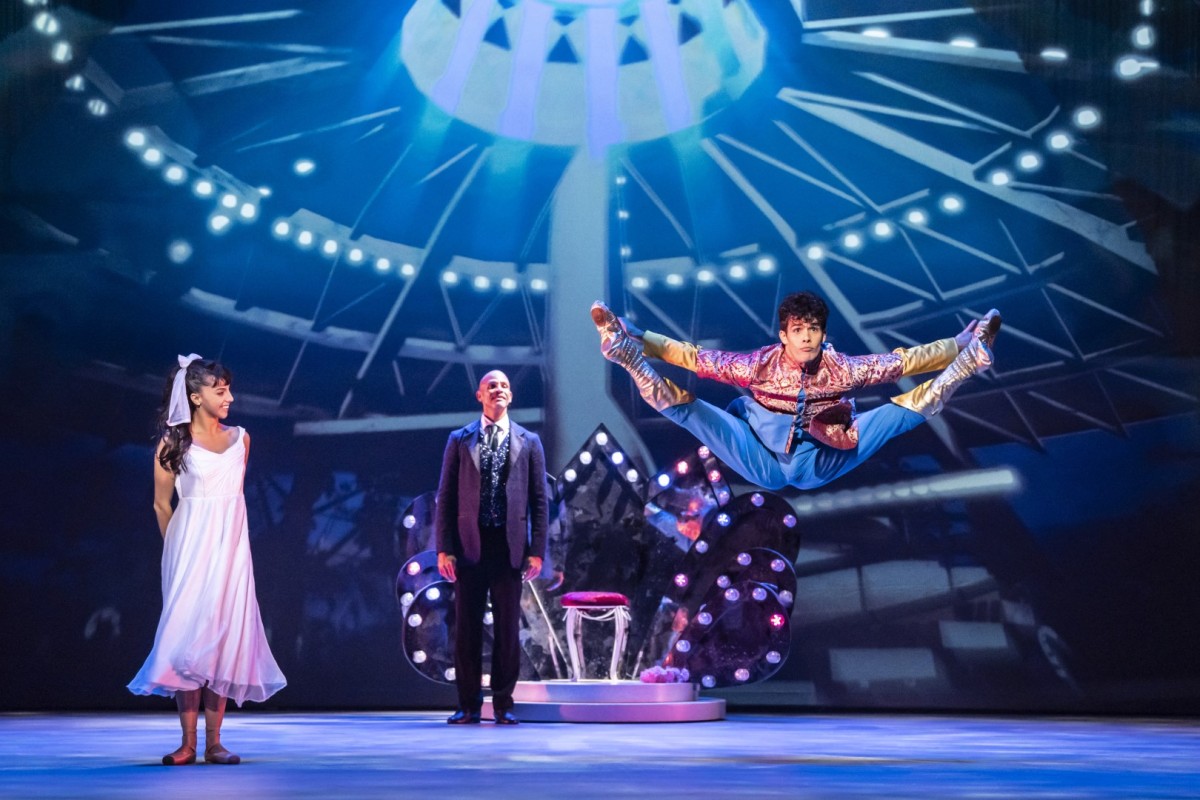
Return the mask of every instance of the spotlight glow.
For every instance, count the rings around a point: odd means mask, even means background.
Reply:
[[[365,259],[365,255],[362,249],[354,246],[347,254],[347,258],[351,263],[356,264],[362,263]]]
[[[46,36],[52,36],[57,35],[61,28],[60,24],[55,16],[48,12],[42,11],[35,16],[32,23],[34,30]]]
[[[70,62],[74,56],[73,49],[70,43],[65,41],[58,41],[53,46],[51,50],[51,59],[56,62],[62,64]]]
[[[1159,66],[1158,62],[1152,59],[1141,58],[1137,56],[1127,55],[1118,59],[1115,65],[1115,73],[1122,79],[1131,80],[1135,79],[1150,71],[1156,70]]]
[[[297,241],[298,245],[305,248],[309,247],[314,243],[315,237],[312,231],[302,230],[297,234]]]
[[[491,280],[485,276],[480,275],[474,277],[472,284],[475,289],[481,291],[488,290],[491,286]]]
[[[682,653],[686,653],[690,651],[691,647],[690,643],[685,639],[681,639],[676,642],[675,647],[676,650]]]
[[[1100,124],[1101,120],[1100,112],[1096,108],[1088,106],[1078,109],[1075,113],[1073,119],[1076,126],[1082,129],[1090,129],[1095,127]]]
[[[125,140],[126,144],[132,148],[142,148],[147,142],[146,134],[142,130],[134,129],[126,133]]]
[[[1068,60],[1068,54],[1066,50],[1060,47],[1050,47],[1044,49],[1041,53],[1041,57],[1047,61],[1064,61]]]
[[[683,285],[684,280],[682,275],[675,273],[670,273],[665,280],[666,284],[672,287],[677,288]]]
[[[88,112],[94,116],[99,117],[105,116],[109,113],[110,109],[109,105],[106,101],[99,98],[93,98],[88,101],[87,106]]]
[[[378,272],[386,272],[391,268],[391,264],[390,260],[384,257],[381,257],[375,260],[375,267]]]
[[[530,281],[530,290],[537,292],[545,292],[548,288],[548,284],[546,280],[539,278],[535,278]]]
[[[998,169],[989,174],[988,181],[995,186],[1006,186],[1012,182],[1012,174],[1006,170]]]
[[[863,30],[861,35],[871,38],[885,39],[890,37],[890,33],[887,29],[876,27],[872,27]]]
[[[188,261],[193,253],[193,249],[188,241],[181,239],[177,239],[170,243],[167,251],[168,257],[174,264],[182,264]]]
[[[1147,49],[1154,46],[1156,39],[1156,33],[1154,27],[1144,24],[1136,27],[1132,33],[1131,38],[1133,45],[1140,49]]]
[[[954,47],[969,48],[975,48],[978,46],[978,42],[974,38],[966,36],[959,36],[950,40],[949,44]]]
[[[701,269],[696,274],[697,281],[702,284],[708,284],[714,281],[715,275],[710,269]]]
[[[761,508],[765,502],[765,498],[761,493],[755,492],[750,497],[751,504],[757,508]]]
[[[745,267],[740,264],[734,264],[729,267],[728,273],[730,278],[734,280],[742,280],[747,277],[748,273]]]
[[[1057,151],[1063,151],[1069,148],[1072,143],[1071,137],[1066,132],[1058,131],[1050,134],[1047,140],[1047,146],[1051,149]]]
[[[499,284],[502,291],[508,292],[515,291],[518,287],[518,282],[513,277],[506,277],[501,279],[500,284]]]
[[[69,90],[76,92],[82,92],[86,87],[85,79],[79,74],[69,77],[65,83],[65,87]]]
[[[316,166],[315,162],[310,159],[298,159],[293,166],[294,172],[298,175],[306,175],[310,174],[315,170]]]
[[[258,214],[258,207],[256,204],[249,202],[244,202],[239,209],[239,214],[243,220],[252,220],[256,218]]]
[[[422,650],[417,650],[412,653],[412,659],[415,664],[420,664],[424,663],[427,659],[427,653]]]
[[[278,220],[274,225],[272,230],[275,236],[282,238],[289,235],[291,228],[290,223],[285,220]]]
[[[916,226],[924,226],[929,222],[927,213],[921,209],[910,209],[906,215],[906,219],[909,224]]]
[[[187,176],[186,170],[181,166],[177,164],[172,164],[165,169],[163,173],[164,180],[169,183],[176,185],[181,184],[186,180]]]
[[[322,252],[327,256],[332,256],[336,255],[340,248],[339,243],[333,239],[326,239],[322,245]]]
[[[773,258],[767,257],[762,257],[757,261],[756,266],[757,271],[761,274],[770,274],[775,271],[776,264]]]
[[[234,209],[238,204],[239,197],[232,193],[224,193],[220,199],[221,206],[228,209]]]
[[[872,234],[879,239],[888,239],[892,237],[894,233],[894,229],[891,223],[885,220],[881,220],[874,223],[872,227]]]
[[[650,284],[649,280],[646,277],[638,276],[631,279],[631,287],[634,289],[643,290],[648,288]]]
[[[193,190],[196,195],[200,197],[208,197],[213,195],[215,191],[215,187],[213,183],[206,179],[199,179],[193,185]]]
[[[1024,171],[1030,172],[1039,169],[1043,164],[1043,160],[1040,154],[1031,151],[1027,151],[1019,155],[1017,162],[1018,167]]]
[[[939,205],[944,212],[952,214],[957,214],[964,210],[965,204],[962,198],[956,195],[951,194],[945,196],[940,200]]]
[[[414,265],[406,262],[407,263],[402,264],[399,271],[402,276],[407,277],[411,277],[415,275],[416,269]]]
[[[209,228],[214,233],[222,233],[227,230],[232,220],[230,217],[224,214],[215,214],[209,218]]]
[[[459,284],[459,277],[457,273],[450,270],[445,270],[442,275],[442,280],[446,285],[453,286]]]
[[[809,246],[806,250],[806,256],[809,260],[816,261],[822,261],[825,257],[825,251],[823,247],[814,244]]]
[[[420,614],[412,614],[407,618],[407,622],[409,626],[415,628],[420,626],[423,620]]]
[[[856,232],[848,232],[842,236],[841,242],[844,248],[851,251],[858,251],[863,245],[863,239],[861,235]]]
[[[149,147],[143,151],[142,156],[143,159],[147,164],[154,165],[161,164],[164,160],[164,155],[160,149],[153,147]]]

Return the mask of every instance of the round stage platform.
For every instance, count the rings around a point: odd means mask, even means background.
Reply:
[[[557,680],[518,683],[514,691],[514,714],[524,722],[632,723],[717,721],[725,718],[725,699],[700,698],[697,685],[690,683],[656,684],[637,681],[611,681],[589,680],[576,682]],[[493,719],[493,711],[490,698],[485,701],[482,711],[484,719]]]

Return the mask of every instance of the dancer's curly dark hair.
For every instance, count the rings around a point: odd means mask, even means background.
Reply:
[[[779,331],[786,331],[790,319],[815,322],[822,331],[826,330],[829,313],[828,307],[823,299],[814,293],[807,291],[802,291],[787,295],[778,307]]]
[[[188,423],[171,426],[167,425],[171,395],[176,374],[182,368],[176,365],[170,372],[165,385],[162,401],[157,418],[157,441],[165,444],[157,454],[160,465],[176,475],[185,470],[184,458],[192,443],[191,427]],[[232,383],[232,373],[228,368],[214,360],[196,359],[186,368],[185,386],[190,410],[194,413],[196,407],[191,400],[191,394],[200,392],[202,386],[215,386],[222,383],[228,384]]]

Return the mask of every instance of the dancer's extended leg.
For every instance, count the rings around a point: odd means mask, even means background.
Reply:
[[[789,479],[778,457],[760,441],[747,421],[705,401],[695,399],[689,402],[662,409],[662,415],[690,432],[703,443],[724,463],[748,481],[767,489],[779,489],[788,485]]]

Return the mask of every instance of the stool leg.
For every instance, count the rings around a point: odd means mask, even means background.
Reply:
[[[619,664],[624,652],[627,631],[628,613],[625,608],[615,608],[614,613],[614,646],[610,666],[610,680],[615,681],[619,680]]]
[[[579,630],[579,611],[575,608],[568,608],[566,614],[566,632],[572,668],[571,682],[577,682],[581,678],[580,661],[580,643],[578,638]]]

